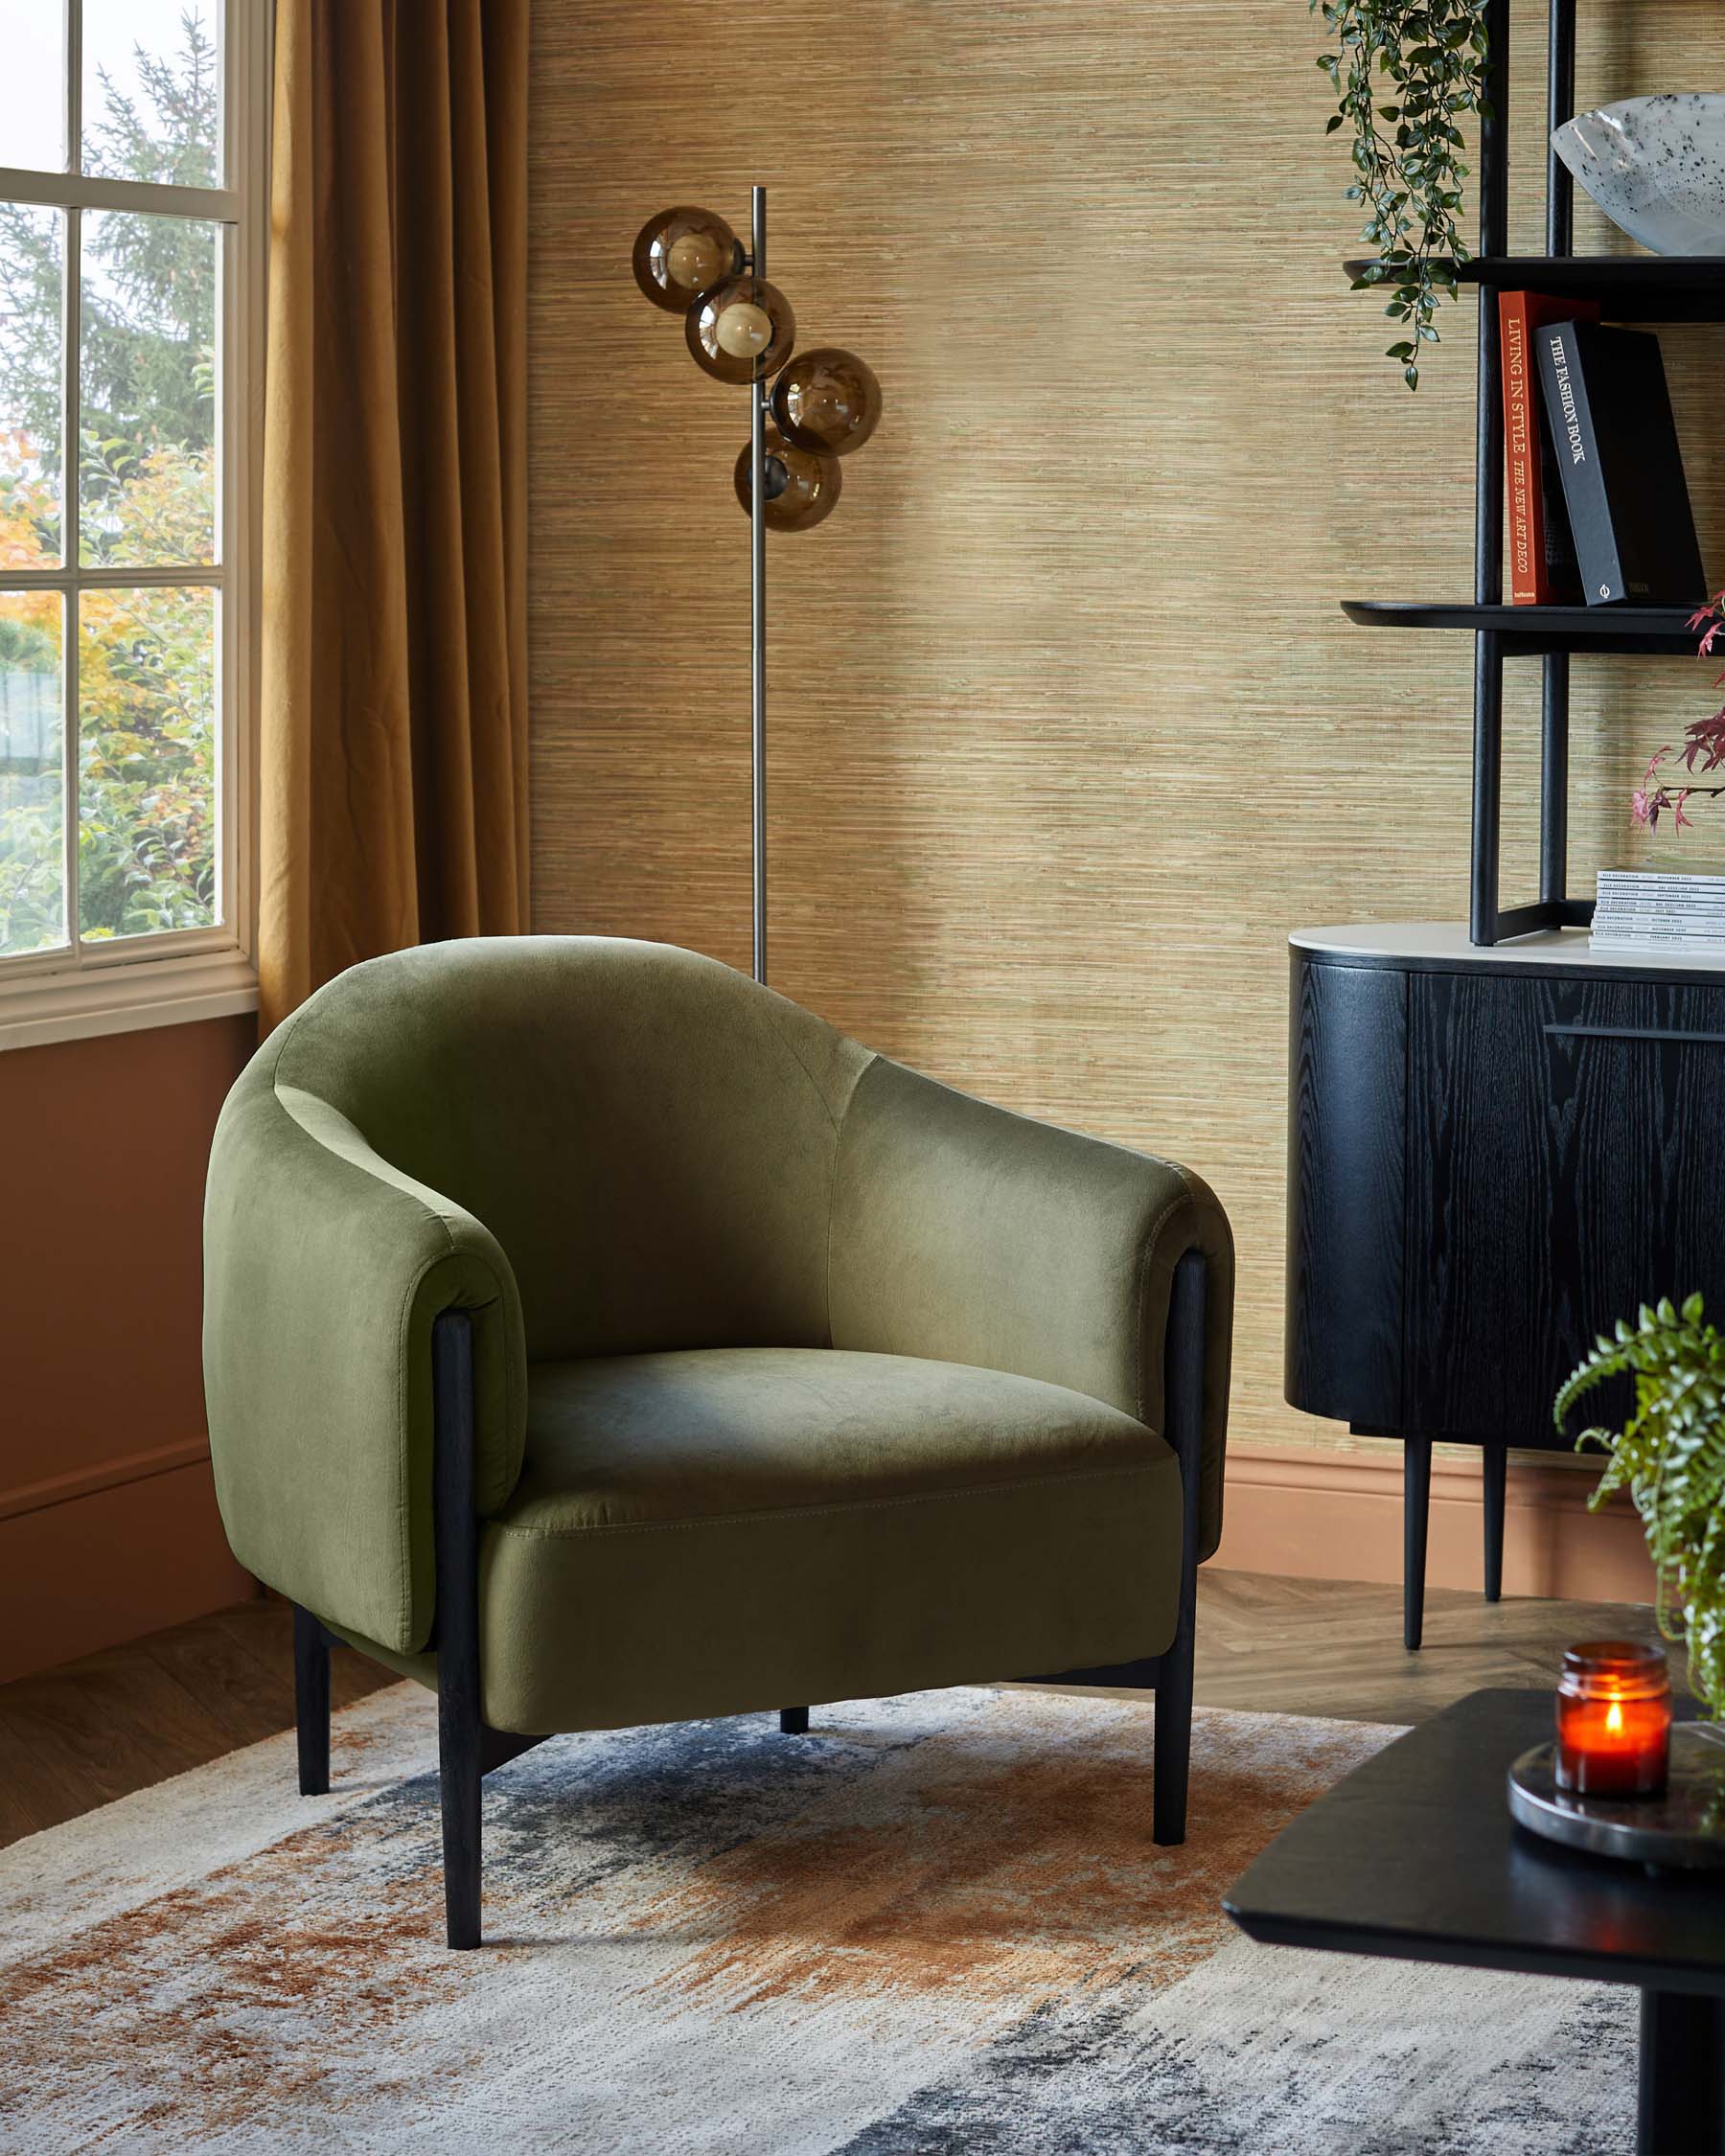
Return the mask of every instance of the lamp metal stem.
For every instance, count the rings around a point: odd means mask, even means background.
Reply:
[[[750,445],[751,635],[751,783],[752,942],[754,978],[765,984],[767,974],[766,695],[766,379],[757,378],[750,379],[751,428]],[[751,188],[751,270],[756,281],[765,279],[766,190],[757,184]]]

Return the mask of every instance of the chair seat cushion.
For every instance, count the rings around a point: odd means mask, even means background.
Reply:
[[[1155,1433],[1115,1408],[1060,1387],[960,1365],[826,1349],[702,1349],[538,1365],[531,1368],[524,1469],[511,1499],[483,1527],[481,1610],[486,1716],[497,1727],[527,1732],[618,1726],[1057,1671],[1160,1653],[1173,1636],[1178,1585],[1182,1497],[1174,1456]]]

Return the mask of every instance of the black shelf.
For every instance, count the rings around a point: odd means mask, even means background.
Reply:
[[[1349,621],[1362,626],[1414,631],[1441,630],[1494,632],[1501,638],[1506,656],[1537,655],[1576,651],[1694,657],[1698,652],[1699,634],[1689,624],[1702,605],[1667,607],[1584,606],[1524,606],[1377,601],[1343,601],[1342,609]]]
[[[1725,321],[1725,257],[1481,255],[1454,267],[1458,282],[1494,289],[1528,290],[1598,301],[1606,316],[1618,321]],[[1369,260],[1349,260],[1342,265],[1351,280],[1374,265]]]
[[[1483,0],[1485,51],[1477,156],[1478,253],[1451,265],[1458,284],[1478,288],[1473,605],[1344,601],[1347,618],[1376,630],[1471,631],[1474,691],[1470,938],[1484,948],[1536,929],[1579,925],[1591,917],[1592,902],[1568,893],[1568,813],[1572,659],[1576,653],[1693,657],[1700,645],[1689,607],[1512,607],[1502,605],[1506,501],[1502,338],[1493,291],[1523,289],[1597,303],[1612,321],[1725,323],[1725,256],[1663,257],[1642,252],[1577,256],[1574,251],[1574,184],[1550,139],[1576,112],[1576,0],[1547,0],[1545,132],[1545,252],[1510,252],[1508,117],[1511,0]],[[1533,903],[1505,907],[1500,901],[1505,666],[1536,656],[1541,672],[1538,887]],[[1356,282],[1372,264],[1351,260],[1345,266]],[[1394,281],[1381,278],[1367,287],[1382,298]]]

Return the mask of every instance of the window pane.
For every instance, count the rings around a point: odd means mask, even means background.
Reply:
[[[63,0],[0,0],[0,54],[5,57],[0,76],[0,164],[34,170],[64,171],[67,164],[65,139],[65,20]]]
[[[63,398],[62,394],[64,215],[58,211],[12,203],[0,204],[0,564],[30,567],[59,562],[61,557],[60,494],[62,472]]]
[[[212,926],[217,918],[216,594],[207,587],[85,588],[80,601],[80,929],[84,939],[101,939]]]
[[[211,562],[214,558],[216,482],[216,316],[219,227],[203,221],[131,213],[91,212],[82,220],[80,411],[80,560],[132,566]]]
[[[83,0],[82,169],[85,172],[139,181],[199,186],[218,185],[220,105],[218,0]]]
[[[52,948],[65,942],[61,692],[61,599],[56,592],[0,593],[0,956]]]

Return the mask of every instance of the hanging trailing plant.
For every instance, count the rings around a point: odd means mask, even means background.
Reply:
[[[1421,345],[1440,342],[1436,317],[1440,299],[1456,296],[1456,265],[1470,259],[1460,229],[1466,167],[1460,115],[1484,108],[1486,0],[1308,0],[1334,35],[1336,48],[1317,60],[1335,87],[1340,105],[1326,126],[1328,134],[1351,127],[1355,180],[1346,194],[1369,209],[1363,234],[1377,257],[1354,287],[1393,286],[1387,314],[1409,333],[1387,349],[1412,391],[1418,387]]]

